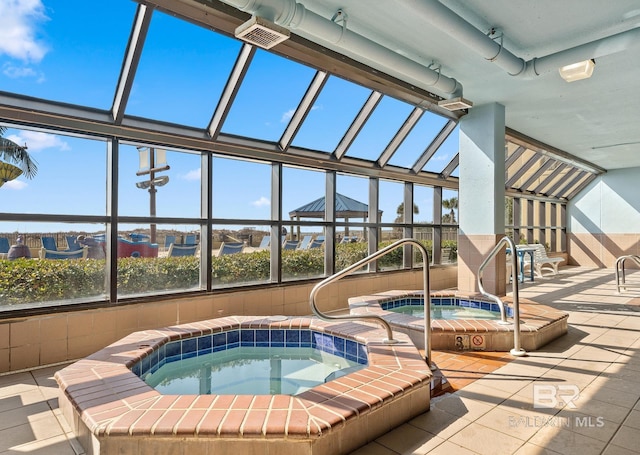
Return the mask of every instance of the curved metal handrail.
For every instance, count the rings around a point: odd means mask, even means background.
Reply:
[[[325,321],[344,320],[357,320],[370,319],[375,321],[382,325],[387,332],[388,338],[383,341],[386,343],[395,343],[398,341],[393,339],[393,333],[391,327],[388,322],[381,317],[376,315],[327,315],[321,312],[316,305],[316,297],[318,292],[324,287],[350,274],[356,270],[397,248],[402,245],[410,243],[416,246],[421,252],[423,256],[423,284],[425,315],[425,360],[430,366],[431,352],[431,320],[430,313],[431,301],[429,283],[429,260],[428,253],[424,246],[416,240],[409,238],[405,238],[397,241],[336,273],[316,284],[311,291],[309,300],[312,312],[320,319]]]
[[[621,294],[621,288],[624,288],[626,290],[627,285],[625,283],[625,273],[624,264],[627,259],[632,259],[636,264],[640,266],[640,256],[636,255],[625,255],[617,258],[616,263],[616,268],[615,272],[616,280],[617,292]],[[620,279],[622,277],[622,285]]]
[[[514,254],[512,254],[512,270],[516,272],[517,268],[516,248],[513,240],[506,236],[499,241],[481,264],[478,271],[478,287],[481,294],[497,303],[500,309],[502,323],[508,323],[506,319],[506,312],[504,304],[500,298],[487,292],[482,285],[482,272],[489,262],[494,259],[505,244],[509,247]],[[512,280],[514,332],[514,348],[509,352],[515,356],[522,356],[527,353],[521,348],[520,335],[519,300],[519,289],[517,277],[515,275]]]

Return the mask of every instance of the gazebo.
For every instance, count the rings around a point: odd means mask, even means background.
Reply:
[[[350,218],[362,218],[365,223],[369,214],[368,209],[368,205],[336,192],[336,219],[343,218],[347,223]],[[289,216],[291,220],[299,221],[304,218],[315,218],[324,219],[325,215],[325,197],[321,197],[298,208],[289,212]],[[300,238],[300,227],[298,224],[297,229],[297,238]],[[380,220],[383,212],[379,209],[378,214],[378,221]],[[349,235],[348,226],[345,226],[345,236]],[[366,237],[366,230],[364,230],[365,235]]]

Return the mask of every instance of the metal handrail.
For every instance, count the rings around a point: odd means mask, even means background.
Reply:
[[[381,317],[376,315],[328,315],[321,312],[316,305],[316,295],[322,288],[350,274],[354,271],[387,254],[398,247],[409,243],[415,245],[421,252],[423,256],[423,284],[425,315],[425,361],[431,366],[431,318],[430,314],[431,300],[429,284],[429,260],[428,253],[424,246],[416,240],[409,238],[405,238],[397,241],[336,273],[316,284],[311,291],[309,300],[312,312],[320,319],[325,321],[344,320],[358,320],[369,319],[374,320],[383,326],[387,332],[388,338],[382,341],[389,344],[398,343],[393,338],[393,333],[391,327],[388,322]]]
[[[616,268],[615,272],[616,280],[617,292],[621,294],[621,288],[624,288],[626,290],[627,285],[626,284],[624,264],[627,259],[632,259],[636,264],[640,266],[640,256],[636,255],[624,255],[617,258],[616,263]],[[622,285],[620,279],[622,277]]]
[[[482,278],[483,270],[491,260],[495,258],[505,244],[515,253],[516,249],[514,241],[506,236],[500,240],[481,264],[478,271],[478,287],[481,294],[497,303],[500,309],[502,323],[508,323],[506,319],[506,313],[504,304],[500,298],[487,292],[482,285]],[[515,356],[522,356],[527,353],[521,348],[520,335],[519,298],[519,289],[517,276],[512,277],[513,308],[514,330],[514,348],[509,352]],[[512,270],[517,272],[517,259],[515,254],[512,254]]]

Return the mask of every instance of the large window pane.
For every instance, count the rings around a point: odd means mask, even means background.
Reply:
[[[212,268],[213,286],[217,288],[269,282],[270,278],[270,245],[272,240],[269,226],[214,225],[211,242],[212,248]]]
[[[24,307],[66,305],[106,299],[104,250],[99,242],[90,242],[93,236],[104,233],[105,226],[98,224],[47,223],[26,222],[0,222],[0,311],[17,309]],[[4,251],[3,245],[9,245],[8,251]]]
[[[223,132],[262,140],[275,141],[279,140],[303,96],[314,75],[314,70],[292,61],[258,49],[222,129]]]
[[[445,125],[447,121],[445,118],[438,116],[427,111],[425,111],[418,122],[411,131],[391,158],[389,164],[407,168],[411,168],[414,164]]]
[[[111,107],[137,3],[126,0],[88,3],[68,0],[50,0],[45,2],[40,1],[8,3],[4,10],[7,15],[2,18],[2,26],[11,29],[12,22],[17,33],[14,37],[10,52],[0,52],[0,86],[2,90],[46,99],[106,109]]]
[[[106,142],[37,131],[11,129],[7,129],[4,137],[20,145],[26,145],[28,154],[37,162],[38,172],[31,180],[22,175],[4,184],[0,189],[2,195],[2,207],[0,211],[7,213],[32,213],[86,215],[106,215]]]
[[[331,75],[293,141],[294,146],[330,153],[333,152],[365,102],[371,91],[363,87]]]
[[[137,71],[131,96],[126,109],[128,114],[203,128],[206,127],[212,116],[240,48],[240,42],[156,10],[153,14],[146,41]]]
[[[213,161],[213,218],[240,219],[258,219],[269,220],[271,208],[271,165],[262,163],[216,157]]]
[[[155,147],[123,145],[120,149],[119,182],[119,214],[131,216],[152,216],[153,211],[158,217],[200,217],[201,173],[201,158],[199,154],[194,154],[167,150],[160,147]],[[150,168],[163,169],[152,174],[148,172]],[[136,175],[141,171],[146,173],[142,175]],[[155,182],[152,186],[151,181]]]
[[[118,274],[117,281],[118,297],[139,296],[200,289],[200,256],[199,225],[156,225],[157,242],[151,242],[151,234],[149,225],[124,224],[119,226],[117,246],[117,264]]]
[[[281,246],[282,252],[282,272],[283,280],[308,279],[320,277],[324,275],[324,262],[325,240],[324,228],[319,225],[306,225],[289,225],[288,232]]]

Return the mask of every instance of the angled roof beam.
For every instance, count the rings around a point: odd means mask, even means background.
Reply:
[[[545,193],[545,194],[549,196],[553,195],[558,188],[563,185],[575,175],[576,173],[580,171],[576,168],[572,168],[567,171],[567,173],[556,181]]]
[[[534,188],[533,192],[537,194],[541,194],[543,189],[547,187],[550,183],[554,181],[554,180],[568,165],[564,163],[558,163],[558,165],[538,186]]]
[[[587,178],[568,194],[566,198],[567,200],[571,200],[572,199],[597,177],[595,174],[590,174]]]
[[[458,152],[444,169],[441,174],[441,176],[445,179],[447,179],[458,166],[459,164],[459,154]]]
[[[523,191],[528,191],[529,186],[533,185],[538,178],[552,165],[556,162],[555,161],[546,157],[546,162],[543,163],[538,170],[534,172],[534,174],[521,185],[520,188]]]
[[[449,120],[439,133],[434,139],[424,152],[418,159],[412,167],[412,171],[416,174],[420,172],[435,153],[444,142],[454,130],[457,125],[457,121]]]
[[[137,8],[125,54],[117,85],[111,110],[112,116],[115,124],[119,125],[122,121],[135,76],[150,23],[153,11],[153,7],[149,7],[140,3]]]
[[[569,180],[565,180],[565,184],[559,188],[557,190],[555,194],[551,194],[555,197],[561,198],[572,188],[582,179],[585,177],[585,176],[591,174],[586,171],[579,171],[578,175],[576,175],[573,179]]]
[[[409,115],[403,124],[381,154],[377,161],[377,162],[380,167],[384,167],[413,128],[424,113],[423,109],[416,107]]]
[[[286,151],[290,146],[294,136],[298,131],[307,115],[311,110],[318,96],[328,79],[329,74],[327,72],[317,71],[305,94],[292,117],[279,142],[279,146],[282,151]]]
[[[525,164],[520,167],[513,175],[513,176],[506,181],[505,186],[508,188],[513,187],[514,185],[540,158],[537,153],[534,153]]]
[[[509,169],[526,150],[526,148],[520,145],[505,161],[505,172]]]
[[[370,116],[384,95],[377,91],[372,91],[368,98],[336,148],[333,153],[333,157],[339,160],[343,157]]]
[[[233,103],[250,64],[256,51],[255,47],[245,43],[242,46],[230,75],[228,79],[207,129],[210,137],[215,140],[220,133],[223,124],[228,114]]]

